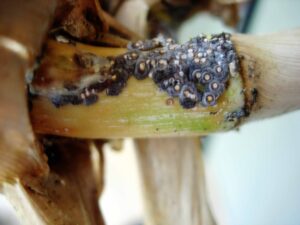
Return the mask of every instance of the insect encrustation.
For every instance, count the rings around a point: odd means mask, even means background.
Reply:
[[[58,107],[68,104],[82,104],[89,105],[95,103],[99,99],[97,93],[106,90],[107,95],[115,96],[120,94],[130,76],[132,76],[139,80],[150,78],[153,80],[160,90],[165,91],[170,97],[178,97],[181,105],[185,108],[192,108],[199,104],[203,107],[214,106],[219,98],[225,91],[230,75],[234,76],[238,71],[238,58],[229,34],[221,33],[222,34],[208,36],[204,35],[200,35],[183,44],[177,44],[170,38],[166,39],[160,36],[151,40],[140,41],[128,44],[128,51],[121,55],[107,58],[107,65],[99,68],[100,57],[89,53],[84,53],[74,56],[74,60],[78,65],[87,69],[93,69],[93,78],[84,84],[73,84],[71,90],[66,90],[65,92],[53,93],[49,95],[54,105]]]

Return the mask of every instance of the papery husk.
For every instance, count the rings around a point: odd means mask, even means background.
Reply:
[[[216,225],[210,210],[207,200],[204,175],[203,160],[201,155],[200,138],[188,137],[190,138],[166,138],[144,139],[138,139],[135,141],[137,148],[136,153],[139,164],[143,188],[143,194],[146,214],[145,225],[155,225],[159,224],[170,225],[180,225],[184,224],[195,225]]]

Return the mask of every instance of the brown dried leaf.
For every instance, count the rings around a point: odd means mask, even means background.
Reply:
[[[98,199],[103,187],[102,181],[103,163],[102,156],[96,149],[91,147],[89,142],[69,139],[54,139],[46,141],[46,148],[49,158],[50,172],[49,176],[41,178],[25,179],[20,179],[18,183],[11,185],[6,184],[3,188],[3,192],[10,202],[18,209],[17,212],[22,220],[22,224],[30,225],[34,224],[49,225],[72,225],[76,224],[95,225],[104,225],[103,219],[98,206]]]
[[[55,21],[53,29],[61,28],[74,37],[84,40],[92,41],[96,39],[99,32],[108,32],[108,25],[102,20],[98,16],[97,12],[96,7],[93,0],[62,0],[64,1],[59,1],[59,5],[56,10]]]

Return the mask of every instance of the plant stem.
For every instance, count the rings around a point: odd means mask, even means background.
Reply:
[[[69,105],[57,108],[49,101],[48,97],[39,96],[32,100],[33,105],[31,113],[34,130],[39,133],[44,133],[68,136],[90,138],[146,137],[160,136],[187,135],[201,135],[213,132],[232,129],[236,126],[238,119],[228,119],[227,117],[233,112],[242,110],[244,103],[244,97],[242,93],[243,84],[240,76],[231,79],[225,92],[220,98],[217,105],[207,108],[199,106],[189,109],[183,109],[176,98],[172,98],[158,89],[151,79],[137,80],[133,78],[129,78],[125,88],[118,96],[108,96],[104,93],[99,94],[99,101],[89,106],[79,105]],[[75,46],[50,42],[48,46],[48,51],[43,60],[40,71],[37,72],[37,76],[35,80],[73,80],[77,78],[80,71],[76,66],[73,59],[75,54],[93,53],[100,57],[113,56],[126,51],[126,49],[95,47],[77,44]],[[43,90],[52,85],[45,82],[38,83],[33,82],[33,88]]]
[[[40,96],[33,100],[32,120],[35,131],[39,133],[47,133],[68,136],[91,138],[149,137],[162,136],[179,136],[204,135],[214,132],[229,130],[237,127],[240,123],[265,117],[269,117],[298,109],[300,105],[299,77],[300,65],[300,51],[299,30],[276,34],[261,36],[233,35],[232,39],[239,55],[241,68],[240,72],[241,76],[231,77],[225,91],[218,100],[216,106],[203,107],[198,105],[190,109],[182,108],[177,99],[169,96],[164,92],[160,91],[151,79],[137,80],[130,77],[125,88],[118,96],[107,96],[104,92],[99,94],[99,101],[89,106],[77,105],[69,105],[57,108],[47,99],[47,95]],[[37,74],[37,79],[41,76],[49,76],[53,80],[74,80],[81,73],[74,63],[73,57],[78,53],[94,53],[100,57],[115,56],[127,50],[125,49],[96,47],[80,45],[73,46],[51,43],[49,54],[45,56],[44,66]],[[44,82],[45,88],[34,83],[33,86],[43,90],[52,86]]]

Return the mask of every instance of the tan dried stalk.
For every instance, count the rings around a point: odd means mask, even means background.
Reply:
[[[144,200],[146,212],[146,225],[155,225],[159,224],[170,225],[180,225],[184,224],[195,225],[214,225],[215,222],[207,202],[205,187],[204,171],[199,138],[172,138],[140,139],[136,140],[137,151],[136,151],[139,163],[144,193]]]

